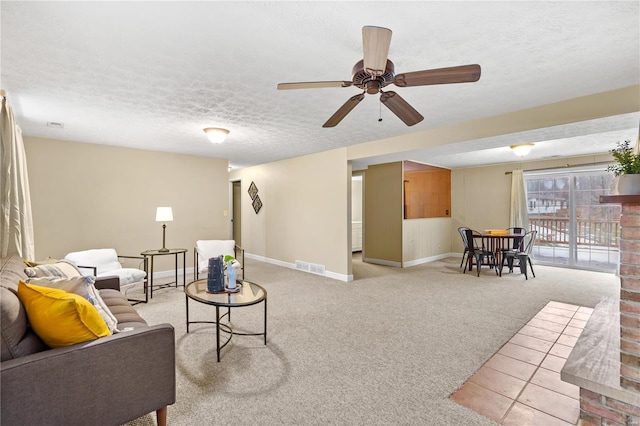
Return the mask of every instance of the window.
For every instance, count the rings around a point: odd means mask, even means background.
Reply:
[[[620,204],[599,204],[599,195],[609,195],[614,185],[614,176],[603,168],[571,171],[525,172],[530,228],[538,231],[533,257],[541,264],[561,265],[605,272],[616,272],[619,258],[619,221],[621,210]]]

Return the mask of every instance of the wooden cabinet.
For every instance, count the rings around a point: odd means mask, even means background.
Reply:
[[[419,170],[404,171],[404,219],[410,219],[421,218],[450,217],[451,209],[451,171],[433,166],[421,165],[423,169]]]

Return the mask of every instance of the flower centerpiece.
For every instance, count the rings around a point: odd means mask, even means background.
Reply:
[[[617,142],[617,148],[610,150],[611,154],[618,163],[607,166],[607,170],[614,173],[618,178],[617,190],[619,195],[640,195],[640,154],[636,153],[631,146],[631,142],[627,140],[623,142]]]

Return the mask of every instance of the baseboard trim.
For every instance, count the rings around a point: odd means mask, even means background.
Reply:
[[[367,258],[363,258],[364,263],[365,262],[386,266],[397,267],[402,267],[402,263],[400,262],[385,260],[381,259]]]
[[[354,279],[352,274],[349,275],[341,274],[329,271],[325,271],[324,275],[312,273],[310,272],[297,269],[295,263],[286,262],[279,260],[256,255],[248,253],[245,253],[245,258],[250,258],[256,260],[299,271],[300,272],[309,273],[315,275],[325,276],[329,278],[339,280],[339,281],[350,282]]]
[[[462,255],[459,253],[445,253],[447,254],[442,254],[425,258],[417,259],[410,261],[404,263],[404,267],[409,267],[427,263],[443,259],[450,257],[456,257]]]

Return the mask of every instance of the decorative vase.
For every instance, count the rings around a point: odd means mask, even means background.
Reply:
[[[232,267],[232,262],[228,262],[227,265],[227,275],[228,281],[227,288],[233,290],[235,290],[236,286],[236,272],[235,268]]]
[[[222,255],[214,258],[210,258],[208,264],[207,291],[211,293],[219,293],[224,291],[224,264]]]
[[[618,178],[617,189],[618,195],[640,195],[640,174],[621,174]]]

